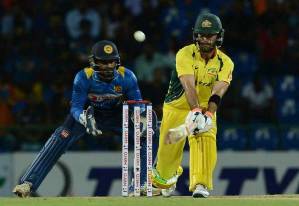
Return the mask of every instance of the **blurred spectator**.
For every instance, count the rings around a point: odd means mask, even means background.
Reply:
[[[252,1],[253,3],[254,12],[259,16],[265,13],[267,9],[267,0],[254,0]]]
[[[217,118],[221,121],[219,122],[232,123],[243,123],[247,121],[245,117],[244,119],[244,114],[242,114],[242,109],[243,107],[241,98],[239,97],[241,93],[242,85],[244,85],[244,84],[240,79],[236,78],[231,83],[230,87],[225,96],[223,97],[224,99],[225,100],[221,101],[221,105],[219,109],[219,112],[216,113],[220,113],[219,117]]]
[[[121,3],[119,2],[114,2],[116,3],[112,4],[110,9],[108,10],[107,15],[106,17],[105,15],[106,21],[106,25],[105,23],[106,29],[106,34],[109,40],[110,39],[114,39],[116,38],[117,32],[119,32],[122,22],[123,18],[128,18],[127,15],[126,10],[123,8]],[[120,32],[122,32],[121,30]]]
[[[100,35],[101,27],[101,18],[98,12],[92,8],[89,7],[87,1],[81,0],[73,4],[78,7],[76,7],[66,13],[66,17],[65,20],[68,32],[71,38],[75,39],[79,38],[82,34],[82,31],[80,25],[81,25],[81,21],[85,20],[90,22],[91,25],[89,33],[91,38],[96,38]]]
[[[141,14],[143,11],[143,5],[148,3],[150,6],[154,8],[157,7],[158,3],[158,0],[151,0],[147,1],[137,0],[125,0],[124,3],[125,7],[129,9],[131,12],[133,16],[137,16]]]
[[[149,82],[140,84],[140,88],[142,92],[143,96],[143,98],[151,101],[153,105],[153,109],[155,110],[159,120],[162,118],[162,108],[164,101],[165,96],[167,92],[169,79],[168,80],[169,75],[167,72],[167,70],[159,68],[155,68],[153,74],[153,79]]]
[[[92,39],[91,37],[90,39],[89,33],[91,25],[89,21],[83,20],[81,22],[80,28],[81,26],[82,35],[76,40],[72,42],[71,41],[70,47],[74,54],[75,54],[74,58],[78,59],[82,65],[86,65],[87,62],[88,64],[88,57],[90,54],[90,49],[92,46],[94,42]]]
[[[250,3],[246,0],[241,0],[237,1],[232,1],[226,5],[225,9],[221,10],[221,14],[223,21],[223,27],[227,32],[225,33],[224,46],[228,49],[235,51],[239,51],[254,52],[256,51],[256,45],[252,39],[256,39],[256,29],[254,29],[256,26],[256,20],[252,12]]]
[[[289,17],[288,22],[288,30],[292,32],[288,32],[288,46],[286,56],[288,59],[287,63],[288,65],[288,71],[293,74],[299,75],[299,71],[297,67],[297,64],[299,60],[299,30],[297,29],[299,26],[299,17],[298,13],[299,7],[299,1],[288,1],[288,13]]]
[[[152,43],[150,44],[155,44],[159,50],[160,49],[163,48],[165,38],[163,38],[164,33],[163,32],[163,28],[161,24],[161,20],[160,15],[164,13],[161,11],[160,7],[155,7],[155,5],[153,5],[151,1],[143,1],[142,6],[142,11],[144,11],[137,16],[134,16],[133,20],[134,30],[140,30],[144,32],[146,36],[146,41],[148,41]]]
[[[287,47],[287,31],[284,24],[280,23],[275,23],[269,28],[265,29],[261,29],[259,36],[258,42],[259,42],[260,53],[261,63],[261,68],[263,68],[262,72],[265,74],[271,72],[275,74],[279,73],[280,75],[286,67],[284,67],[284,62],[282,61],[285,56],[285,54]]]
[[[9,132],[7,128],[9,128],[13,126],[14,120],[11,107],[13,103],[12,92],[13,94],[13,89],[12,85],[8,82],[6,78],[0,78],[0,152],[5,151],[10,151],[16,149],[16,138]]]
[[[26,15],[26,14],[18,4],[15,4],[12,8],[5,11],[5,15],[2,16],[1,21],[1,33],[6,36],[15,36],[13,35],[19,36],[25,33],[30,31],[32,25],[32,21],[30,17]]]
[[[165,69],[174,67],[172,63],[166,60],[166,56],[164,55],[154,48],[152,44],[148,43],[147,42],[144,46],[144,53],[142,53],[136,58],[135,63],[134,70],[135,68],[136,75],[139,81],[149,82],[153,80],[154,72],[155,68]]]
[[[244,108],[243,113],[244,117],[250,121],[255,122],[276,122],[275,113],[275,102],[273,98],[273,90],[272,86],[265,81],[259,74],[256,74],[252,82],[247,82],[242,89],[242,97],[244,98],[244,102],[243,106]]]
[[[260,61],[262,72],[265,74],[270,72],[276,74],[281,74],[284,68],[286,68],[283,59],[284,59],[288,43],[288,32],[287,25],[288,27],[287,14],[285,8],[281,1],[268,1],[268,8],[266,12],[262,15],[258,19],[260,23],[259,30],[258,41],[257,39],[260,55]]]
[[[60,15],[56,14],[52,14],[47,20],[49,25],[49,27],[47,30],[47,34],[45,38],[45,46],[47,49],[47,51],[42,51],[40,52],[45,52],[45,56],[51,59],[51,63],[52,62],[54,57],[55,58],[59,55],[57,54],[62,54],[68,47],[68,43],[66,40],[68,37],[63,23],[63,19]],[[62,48],[66,48],[62,50],[61,51]]]
[[[190,23],[187,18],[186,11],[177,7],[174,0],[169,0],[171,1],[167,1],[167,3],[164,7],[161,13],[161,17],[164,30],[163,30],[162,34],[164,37],[164,39],[171,37],[174,37],[181,42],[185,42],[186,40],[186,34],[190,33],[190,37],[191,36],[191,32],[188,32],[190,28]]]
[[[10,104],[12,103],[11,100],[11,95],[12,91],[11,85],[10,85],[6,82],[3,81],[5,80],[0,79],[0,118],[0,127],[7,126],[11,126],[13,123],[13,116],[11,110]]]
[[[297,118],[298,116],[298,110],[297,112],[298,106],[296,106],[296,103],[294,99],[288,98],[286,99],[284,99],[286,100],[282,102],[282,107],[278,109],[282,110],[281,111],[281,116],[288,117],[288,116],[292,116],[296,114],[297,114]]]
[[[214,12],[222,18],[225,31],[223,49],[232,57],[235,64],[234,80],[219,110],[221,121],[225,123],[250,123],[254,121],[274,122],[278,118],[289,120],[291,115],[295,120],[299,111],[297,90],[299,75],[298,65],[299,57],[299,0],[224,0],[186,0],[182,1],[172,0],[153,0],[147,1],[135,0],[83,1],[47,0],[41,1],[37,0],[5,0],[0,2],[0,71],[0,124],[8,125],[1,136],[11,145],[9,149],[34,149],[30,143],[38,145],[41,140],[38,136],[46,136],[47,128],[36,135],[35,131],[19,132],[18,124],[24,125],[47,124],[45,128],[62,121],[63,112],[68,112],[71,93],[70,85],[76,72],[86,66],[91,45],[99,39],[114,40],[119,46],[122,61],[136,70],[144,98],[150,99],[158,113],[168,86],[164,84],[170,79],[170,71],[174,68],[176,50],[192,40],[192,35],[189,31],[198,13],[205,11]],[[277,88],[273,91],[271,84],[251,79],[254,73],[263,75],[267,74],[267,82],[277,78]],[[142,43],[134,41],[133,34],[137,30],[143,30],[147,39]],[[95,149],[85,140],[73,148],[80,149]],[[273,112],[275,106],[274,97],[279,105],[279,115]],[[54,116],[55,111],[64,111]],[[22,144],[28,140],[30,145]]]

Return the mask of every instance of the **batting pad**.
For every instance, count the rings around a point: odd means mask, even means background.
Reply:
[[[194,191],[197,184],[201,184],[205,186],[210,190],[214,189],[213,188],[213,182],[212,178],[216,163],[217,159],[216,142],[215,138],[208,136],[204,136],[198,135],[200,136],[193,136],[189,137],[190,153],[189,166],[190,164],[190,181],[189,190]]]

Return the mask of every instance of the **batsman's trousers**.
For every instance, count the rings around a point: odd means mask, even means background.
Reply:
[[[189,190],[193,192],[197,184],[201,184],[205,186],[210,190],[214,189],[213,188],[213,172],[215,168],[217,158],[216,139],[217,128],[216,125],[216,115],[214,115],[213,120],[213,128],[207,132],[199,134],[195,136],[191,135],[188,137],[190,149],[190,163],[189,161],[190,171],[189,177],[190,179]],[[181,110],[172,107],[168,105],[164,104],[163,111],[163,118],[161,124],[160,130],[159,145],[157,157],[157,163],[156,168],[162,178],[167,179],[171,178],[176,172],[178,168],[181,164],[183,156],[183,151],[186,140],[185,138],[178,142],[174,144],[165,145],[165,139],[166,135],[170,128],[174,128],[184,123],[189,110]]]

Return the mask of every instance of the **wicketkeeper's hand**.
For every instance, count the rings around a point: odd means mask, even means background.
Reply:
[[[102,134],[102,131],[97,128],[96,122],[94,116],[94,110],[92,106],[90,106],[85,110],[83,110],[83,112],[79,117],[79,122],[86,128],[86,132],[89,134],[94,135],[92,136],[97,136]]]

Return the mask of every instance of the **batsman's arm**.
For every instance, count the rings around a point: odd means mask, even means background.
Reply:
[[[188,134],[194,133],[194,134],[199,130],[204,128],[205,118],[199,105],[198,95],[197,94],[195,86],[195,79],[194,75],[188,74],[186,74],[179,77],[184,89],[186,98],[189,105],[191,111],[190,111],[185,120],[185,124],[186,128]]]
[[[211,97],[209,101],[208,110],[204,113],[205,119],[205,125],[201,130],[200,128],[198,132],[200,133],[208,131],[212,126],[212,117],[219,105],[220,101],[222,97],[228,89],[229,85],[227,82],[223,81],[219,81],[215,83],[213,88]],[[166,136],[165,143],[168,144],[172,144],[177,142],[189,135],[188,129],[185,129],[189,127],[185,124],[179,126],[175,128],[170,129]]]
[[[185,95],[191,110],[187,116],[184,124],[183,124],[178,127],[170,129],[166,135],[165,142],[167,144],[175,143],[189,135],[189,134],[194,132],[198,127],[198,122],[203,122],[203,113],[202,115],[201,110],[199,107],[199,103],[197,94],[195,86],[195,79],[194,75],[190,74],[184,74],[179,77],[181,83],[185,92]]]
[[[177,75],[184,90],[186,98],[190,108],[190,110],[198,109],[199,111],[199,102],[196,90],[195,79],[194,70],[191,65],[193,65],[193,61],[191,57],[183,50],[185,49],[182,49],[177,52],[176,57],[176,69]]]
[[[199,108],[199,103],[198,98],[195,87],[195,79],[194,75],[188,74],[186,74],[179,77],[181,83],[184,89],[187,100],[191,110],[198,108]]]
[[[230,84],[224,81],[216,81],[214,85],[212,91],[211,97],[210,97],[207,111],[208,111],[213,114],[217,111],[217,107],[218,108],[222,97],[223,97],[227,90]]]
[[[208,110],[207,114],[211,116],[211,115],[215,113],[220,104],[221,99],[226,92],[229,86],[232,79],[232,75],[234,67],[234,64],[231,59],[227,58],[224,62],[223,67],[217,76],[217,80],[214,84],[211,95],[210,100],[209,98]]]

